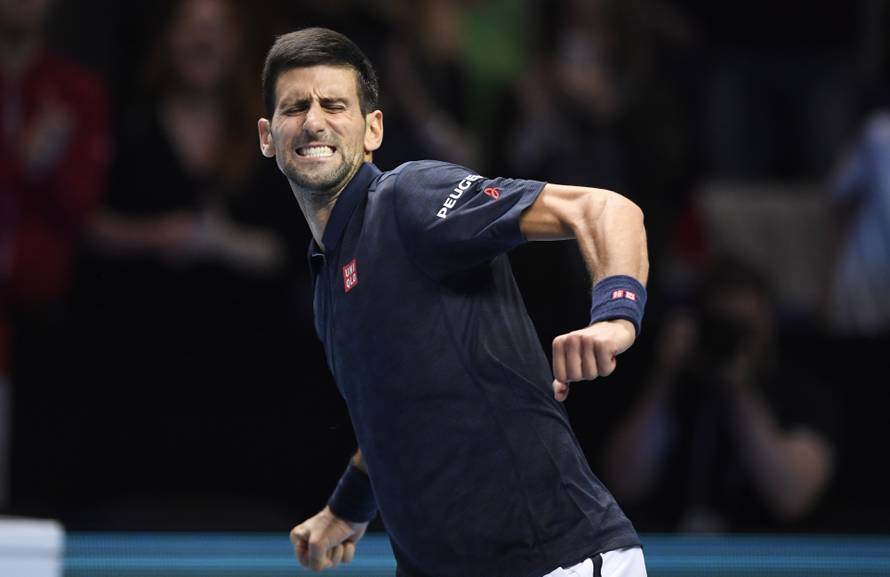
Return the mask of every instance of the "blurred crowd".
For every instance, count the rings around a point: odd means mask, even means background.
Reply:
[[[842,10],[813,6],[804,27],[799,9],[649,0],[333,0],[307,7],[283,1],[175,0],[130,3],[36,0],[0,0],[0,512],[58,516],[74,528],[286,528],[322,503],[353,447],[350,425],[313,333],[305,252],[310,236],[284,178],[259,154],[255,122],[262,114],[259,72],[274,35],[307,25],[331,26],[355,40],[379,70],[386,139],[374,161],[384,170],[423,157],[455,162],[487,174],[614,189],[636,201],[646,213],[652,270],[646,328],[616,375],[577,389],[566,408],[593,465],[642,531],[884,531],[890,501],[872,464],[886,394],[881,360],[890,345],[890,90],[890,6],[875,0],[857,0]],[[553,337],[583,325],[589,310],[589,278],[573,242],[527,244],[510,258],[546,351]]]

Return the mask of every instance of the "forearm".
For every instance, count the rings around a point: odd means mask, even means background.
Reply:
[[[732,404],[732,422],[734,437],[744,460],[760,492],[771,505],[777,515],[787,520],[804,514],[829,480],[831,468],[831,450],[825,441],[815,433],[802,430],[791,432],[781,431],[763,400],[754,391],[746,391],[738,394]]]
[[[90,230],[92,238],[105,249],[121,252],[128,252],[160,249],[164,243],[159,219],[147,218],[133,218],[121,216],[114,212],[107,210],[100,210],[92,219],[90,223]]]
[[[575,238],[594,282],[608,276],[625,275],[633,277],[643,284],[647,281],[649,265],[643,214],[639,207],[625,197],[610,191],[593,188],[547,184],[537,200],[523,215],[521,223],[523,233],[528,240],[553,240]]]
[[[370,521],[376,513],[376,501],[367,471],[360,450],[358,450],[351,459],[327,503],[330,510],[336,517],[355,523]]]
[[[592,188],[547,184],[520,219],[520,229],[526,240],[555,240],[574,237],[578,243],[594,282],[593,301],[589,326],[558,337],[553,341],[554,398],[560,402],[566,400],[570,382],[593,379],[611,374],[616,364],[616,357],[632,345],[639,331],[645,299],[645,284],[648,274],[648,260],[642,211],[636,205],[620,195],[606,190]],[[607,277],[613,277],[608,284],[599,282]]]
[[[620,195],[613,193],[607,196],[598,218],[596,214],[598,208],[594,202],[589,203],[583,218],[576,219],[573,224],[574,235],[594,283],[607,276],[624,275],[633,277],[643,284],[647,282],[649,265],[642,211],[633,203]]]
[[[367,475],[368,472],[363,460],[361,451],[362,450],[358,449],[351,459],[351,464],[363,472]]]
[[[608,486],[618,499],[636,500],[646,496],[658,481],[660,471],[664,463],[666,452],[665,448],[668,434],[668,394],[669,384],[664,377],[657,376],[650,384],[647,392],[625,422],[618,429],[607,444],[604,457],[604,472]]]
[[[227,220],[219,218],[210,221],[207,231],[209,250],[218,254],[222,258],[235,265],[256,270],[270,270],[279,265],[283,257],[283,247],[276,234],[257,228],[251,228],[236,224]]]

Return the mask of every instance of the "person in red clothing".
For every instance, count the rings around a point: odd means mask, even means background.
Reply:
[[[8,374],[16,377],[16,400],[34,396],[25,390],[28,383],[19,383],[18,374],[32,374],[28,369],[30,353],[50,354],[47,344],[56,340],[63,303],[73,276],[74,252],[90,213],[101,196],[108,157],[107,108],[103,83],[96,77],[60,56],[49,52],[44,43],[44,22],[52,2],[48,0],[0,0],[0,508],[5,500],[6,463],[4,442],[9,430]]]

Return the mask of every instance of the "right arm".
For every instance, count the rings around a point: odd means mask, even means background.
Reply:
[[[295,550],[295,553],[300,564],[313,570],[318,571],[352,561],[357,543],[365,533],[369,522],[354,522],[339,518],[331,510],[329,506],[325,506],[319,513],[293,528],[290,533],[290,538]],[[367,471],[359,449],[351,460],[351,464],[366,475]]]

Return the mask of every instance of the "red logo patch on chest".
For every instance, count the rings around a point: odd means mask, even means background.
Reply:
[[[358,284],[357,267],[357,263],[355,257],[344,266],[343,267],[343,273],[344,289],[347,294],[352,289]]]

